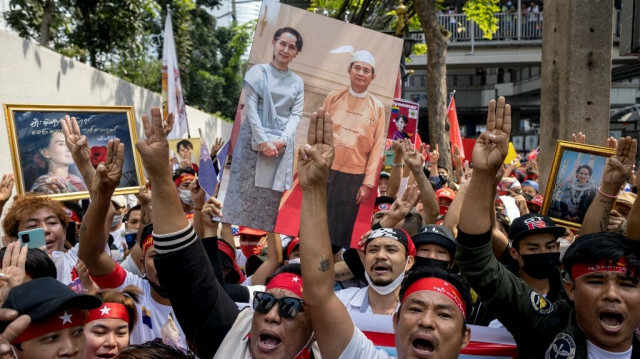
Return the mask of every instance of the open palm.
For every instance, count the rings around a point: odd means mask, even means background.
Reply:
[[[61,125],[67,147],[70,151],[74,160],[78,164],[86,164],[91,162],[91,153],[87,137],[81,134],[76,118],[65,115],[64,119],[61,121]]]
[[[298,177],[302,188],[309,188],[320,185],[326,185],[328,174],[334,158],[333,137],[332,123],[329,115],[322,108],[312,114],[309,126],[307,140],[307,144],[301,147],[299,151],[298,166]]]

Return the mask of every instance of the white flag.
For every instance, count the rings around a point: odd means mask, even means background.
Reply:
[[[175,45],[172,28],[171,11],[167,11],[164,34],[162,80],[163,119],[166,119],[169,113],[174,113],[174,123],[172,131],[168,136],[169,139],[176,139],[183,138],[188,131],[186,109],[183,96]]]

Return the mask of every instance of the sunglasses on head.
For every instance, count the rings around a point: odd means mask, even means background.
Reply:
[[[303,300],[297,298],[289,297],[276,298],[271,294],[264,292],[254,292],[253,309],[257,312],[263,314],[267,314],[277,302],[278,306],[278,312],[281,317],[289,319],[292,319],[302,310]]]

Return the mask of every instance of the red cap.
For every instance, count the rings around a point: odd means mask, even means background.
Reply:
[[[539,194],[537,194],[531,201],[527,201],[527,203],[534,205],[535,205],[541,208],[543,203],[543,196]]]
[[[285,259],[289,259],[291,255],[292,252],[299,243],[300,241],[299,237],[294,237],[290,242],[287,247],[287,255]]]
[[[456,195],[454,191],[448,188],[439,188],[435,193],[438,200],[441,198],[447,198],[451,200],[453,200],[454,199]]]
[[[239,226],[238,236],[242,234],[246,235],[261,236],[266,236],[267,232],[260,230],[247,227]]]

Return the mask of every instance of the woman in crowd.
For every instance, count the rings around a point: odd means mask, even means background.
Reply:
[[[298,31],[288,26],[276,31],[273,38],[273,59],[270,63],[254,65],[245,75],[244,84],[246,107],[246,113],[233,154],[229,184],[224,205],[225,211],[223,222],[237,224],[273,232],[282,192],[292,187],[295,133],[300,120],[304,102],[304,84],[301,78],[289,70],[289,65],[302,49],[303,41]]]
[[[92,293],[101,299],[104,303],[98,308],[89,310],[84,330],[86,342],[82,359],[112,358],[117,355],[129,345],[130,334],[137,321],[137,312],[136,305],[139,301],[138,298],[142,293],[140,289],[134,286],[128,286],[121,290],[107,289]]]
[[[554,194],[554,202],[550,212],[552,216],[573,222],[580,223],[583,221],[586,212],[596,193],[596,189],[594,183],[590,180],[593,173],[592,167],[586,164],[582,164],[576,170],[576,179]]]
[[[39,176],[30,187],[30,191],[49,194],[87,191],[86,183],[81,178],[69,172],[69,167],[75,164],[71,154],[65,142],[65,138],[63,132],[55,132],[43,137],[39,143],[37,149],[44,168],[47,172]]]

